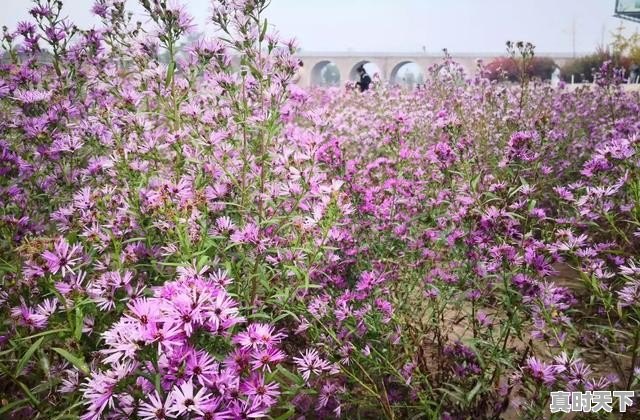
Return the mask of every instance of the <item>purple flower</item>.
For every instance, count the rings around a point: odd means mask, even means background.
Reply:
[[[552,385],[556,379],[556,371],[554,366],[545,363],[541,361],[534,357],[531,356],[527,358],[526,365],[526,372],[535,380],[548,386]]]
[[[63,276],[65,276],[67,272],[73,273],[73,266],[81,260],[81,256],[76,254],[81,254],[81,249],[80,245],[69,246],[71,245],[63,238],[57,240],[54,246],[54,251],[45,251],[42,255],[46,263],[48,269],[52,274],[56,274],[60,270]]]
[[[219,365],[211,355],[204,351],[198,351],[187,356],[186,365],[186,373],[193,378],[195,378],[198,383],[203,386],[207,383],[210,383],[212,377],[218,373],[219,369]]]
[[[267,407],[252,399],[248,399],[243,401],[235,400],[231,402],[230,409],[230,414],[232,419],[260,418],[266,417],[268,413]]]
[[[15,90],[14,93],[14,98],[18,101],[24,104],[28,105],[38,103],[51,101],[50,100],[52,96],[52,91],[27,90]]]
[[[172,395],[170,395],[163,401],[157,392],[148,396],[148,400],[141,404],[137,414],[139,415],[142,420],[164,420],[169,418],[171,409],[173,403],[172,399]]]
[[[23,302],[20,306],[11,308],[11,316],[18,324],[26,327],[32,330],[38,330],[46,327],[49,317],[47,314],[43,314],[41,311],[35,310],[29,307]]]
[[[265,349],[252,352],[251,357],[252,359],[250,363],[253,370],[265,369],[270,372],[271,370],[271,366],[280,363],[286,359],[286,354],[281,350],[274,347],[270,347]]]
[[[640,306],[640,280],[629,280],[622,288],[618,293],[620,304],[623,307]]]
[[[173,403],[171,409],[173,414],[180,415],[191,413],[203,415],[203,412],[211,402],[211,394],[207,393],[207,388],[203,387],[196,392],[195,392],[193,384],[191,380],[190,380],[173,389],[171,396]]]
[[[279,386],[276,382],[265,383],[264,375],[253,373],[250,378],[242,383],[239,390],[252,399],[258,404],[265,406],[271,406],[276,402],[280,394]]]
[[[86,414],[81,417],[84,420],[91,420],[100,418],[102,413],[107,407],[112,408],[114,403],[114,391],[116,386],[121,378],[113,374],[94,373],[82,386],[83,394],[87,408]]]
[[[293,360],[296,365],[298,371],[301,373],[304,380],[308,382],[312,374],[318,375],[331,370],[331,366],[329,362],[321,358],[316,349],[308,349],[303,353],[301,353],[301,357],[294,357]]]
[[[285,336],[285,334],[275,332],[275,328],[271,325],[257,323],[259,324],[250,324],[245,332],[240,333],[234,337],[233,342],[238,344],[244,348],[258,349],[261,348],[268,348],[278,344]]]

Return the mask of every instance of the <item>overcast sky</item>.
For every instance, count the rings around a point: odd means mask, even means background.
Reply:
[[[427,51],[438,52],[445,47],[454,52],[502,52],[506,39],[532,41],[540,52],[572,52],[574,38],[576,52],[590,52],[603,42],[608,43],[612,32],[622,21],[612,17],[615,0],[272,0],[267,15],[269,21],[286,37],[296,37],[304,51],[349,51],[416,52],[425,47]],[[0,25],[14,26],[21,20],[27,19],[31,0],[0,0]],[[67,13],[74,21],[85,27],[97,24],[89,12],[93,0],[64,0]],[[199,24],[205,24],[209,12],[209,0],[183,0]],[[626,32],[635,31],[639,24],[625,22]],[[135,5],[136,0],[128,0],[128,4]],[[141,13],[138,18],[145,20]]]

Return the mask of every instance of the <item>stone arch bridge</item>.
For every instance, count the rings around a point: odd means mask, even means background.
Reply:
[[[425,73],[427,68],[435,64],[442,63],[443,54],[420,53],[389,53],[381,52],[361,53],[347,52],[343,53],[301,52],[296,55],[303,61],[303,66],[298,83],[301,86],[310,86],[322,84],[322,73],[328,64],[335,64],[339,73],[339,84],[343,84],[349,80],[354,81],[358,79],[357,68],[362,65],[372,64],[377,67],[380,79],[384,82],[393,83],[397,82],[398,72],[406,64],[414,63]],[[479,58],[487,63],[498,57],[504,57],[505,53],[450,53],[452,59],[463,67],[467,74],[473,74],[476,69],[476,63]],[[568,54],[546,53],[536,53],[536,56],[553,58],[557,65],[562,66],[573,58]]]

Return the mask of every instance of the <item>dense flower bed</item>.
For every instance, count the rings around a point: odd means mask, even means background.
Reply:
[[[548,414],[550,391],[636,390],[640,389],[640,242],[639,96],[620,90],[620,73],[605,62],[594,86],[571,92],[527,79],[513,87],[490,81],[480,62],[477,76],[468,76],[448,58],[432,69],[425,87],[412,91],[380,86],[363,94],[347,89],[304,90],[289,83],[298,68],[294,43],[279,40],[261,16],[266,0],[214,0],[212,18],[219,36],[184,46],[180,41],[194,28],[184,9],[171,2],[141,0],[152,22],[137,26],[120,0],[97,0],[92,11],[104,21],[100,29],[82,30],[63,20],[60,1],[36,0],[30,20],[3,34],[7,60],[0,67],[0,418],[140,418],[144,419],[329,418],[493,418],[501,415],[536,419]],[[45,45],[52,60],[40,61]]]

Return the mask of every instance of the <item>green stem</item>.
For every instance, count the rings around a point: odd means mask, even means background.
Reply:
[[[640,344],[640,327],[635,329],[634,342],[632,350],[631,370],[629,376],[626,389],[630,390],[633,382],[634,375],[638,354],[638,348]]]

